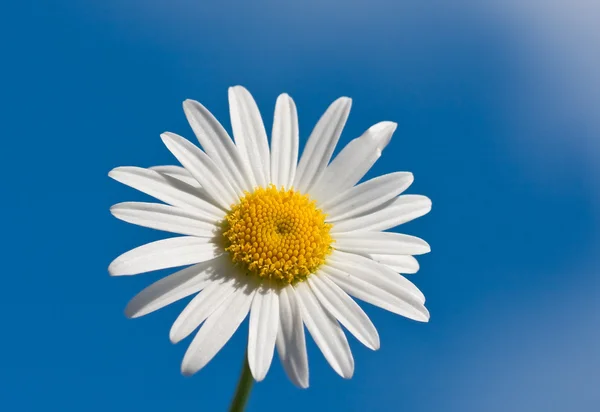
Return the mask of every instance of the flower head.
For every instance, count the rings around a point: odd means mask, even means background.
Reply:
[[[303,195],[290,189],[278,189],[272,185],[267,188],[258,188],[247,194],[228,212],[223,225],[224,248],[230,255],[233,262],[241,265],[241,270],[250,275],[257,276],[259,280],[271,280],[284,284],[296,283],[304,280],[325,262],[325,258],[332,250],[332,239],[329,232],[332,225],[325,222],[326,216],[307,195]]]
[[[349,113],[351,102],[347,97],[336,100],[317,123],[298,162],[298,125],[295,104],[286,93],[277,99],[270,147],[260,113],[250,93],[239,85],[228,90],[234,141],[209,111],[196,101],[184,101],[184,111],[204,151],[180,136],[167,132],[161,136],[166,146],[183,166],[159,166],[150,168],[116,167],[108,176],[154,197],[164,203],[125,202],[110,208],[114,216],[130,223],[182,235],[146,244],[121,255],[108,267],[111,275],[132,275],[167,268],[191,265],[147,287],[129,302],[125,313],[130,317],[140,317],[195,293],[170,330],[170,339],[177,343],[199,328],[182,361],[183,374],[193,374],[207,364],[230,338],[249,313],[248,361],[254,378],[259,381],[266,376],[276,347],[291,382],[301,387],[308,387],[308,366],[304,330],[305,325],[333,369],[344,378],[352,377],[355,364],[341,324],[361,342],[375,351],[380,346],[377,330],[359,305],[349,295],[419,322],[430,319],[423,294],[400,273],[415,273],[419,266],[413,255],[429,252],[429,245],[420,238],[384,231],[428,213],[432,202],[424,196],[400,194],[414,181],[411,173],[403,172],[392,173],[357,184],[381,155],[397,125],[391,122],[379,122],[346,146],[330,163],[331,157]]]

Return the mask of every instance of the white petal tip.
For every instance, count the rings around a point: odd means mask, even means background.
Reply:
[[[256,382],[260,382],[264,380],[266,376],[266,372],[264,372],[256,373],[252,372],[253,378]]]
[[[336,103],[346,106],[350,106],[352,104],[352,100],[350,97],[342,96],[336,100]]]
[[[293,383],[295,386],[301,389],[307,389],[309,386],[309,382],[308,378],[305,380],[301,380],[303,381],[298,380],[294,380]]]
[[[182,339],[182,337],[178,334],[174,332],[171,330],[169,335],[169,339],[172,344],[176,344],[180,342]]]
[[[373,127],[378,127],[376,139],[376,143],[380,151],[387,146],[391,140],[392,136],[395,131],[397,127],[397,123],[389,121],[381,122]],[[381,153],[378,154],[381,155]]]
[[[181,368],[180,370],[182,375],[188,377],[193,375],[203,368],[193,364],[194,359],[190,358],[188,353],[186,353],[187,356],[184,355],[184,357],[182,361]]]
[[[367,348],[372,349],[370,350],[376,351],[380,349],[380,341],[378,336],[377,339],[372,341],[373,342],[368,342],[368,344],[366,344]]]
[[[186,377],[190,377],[196,373],[197,371],[193,369],[186,366],[182,366],[181,369],[181,374]]]
[[[397,127],[399,125],[395,122],[389,121],[382,121],[370,127],[370,129],[374,132],[381,133],[385,131],[389,133],[393,133]]]
[[[117,258],[111,262],[108,268],[108,272],[110,276],[128,276],[135,275],[141,273],[145,272],[140,272],[132,271],[131,268],[128,268],[126,262],[124,262],[119,258]]]
[[[228,92],[230,95],[234,93],[249,93],[247,89],[244,87],[240,85],[236,85],[228,88]]]
[[[410,187],[414,182],[414,174],[410,172],[400,172],[402,173],[401,177],[402,176],[401,181],[405,191],[407,187]]]
[[[123,174],[129,172],[133,169],[138,169],[138,168],[131,166],[121,166],[114,168],[110,171],[109,170],[108,176],[113,179],[119,181],[119,177]]]
[[[414,320],[424,323],[428,323],[430,319],[430,315],[428,310],[425,307],[424,309],[425,313],[420,313],[420,316],[418,316],[414,317]]]
[[[341,374],[340,376],[344,379],[351,379],[353,376],[354,370],[350,370],[352,371],[347,371]]]
[[[119,262],[117,262],[113,261],[109,266],[108,268],[108,272],[110,276],[119,276],[126,275],[126,273],[123,273],[119,271],[119,266],[118,268]]]
[[[167,142],[170,142],[174,140],[174,137],[172,133],[170,132],[164,132],[159,135],[164,143],[167,144]]]
[[[259,369],[257,369],[256,361],[251,361],[249,358],[249,365],[253,378],[256,382],[260,382],[264,380],[266,377],[270,368],[270,363],[266,364],[262,364],[258,365]]]
[[[133,319],[141,316],[139,313],[127,307],[124,312],[125,316],[129,319]]]
[[[417,237],[414,247],[411,251],[411,255],[419,255],[426,254],[430,252],[431,252],[431,248],[429,244],[425,240],[418,238]]]
[[[182,104],[184,111],[187,117],[188,116],[193,112],[199,110],[204,107],[200,104],[200,103],[194,100],[190,99],[186,99]]]
[[[125,316],[130,319],[138,318],[143,316],[151,312],[152,311],[148,311],[147,307],[141,306],[141,308],[138,302],[137,302],[135,298],[129,302],[124,311]]]

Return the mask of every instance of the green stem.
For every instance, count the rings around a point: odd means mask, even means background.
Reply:
[[[232,412],[243,412],[249,397],[254,381],[249,367],[247,353],[246,353],[244,357],[244,361],[240,377],[237,386],[229,411]]]

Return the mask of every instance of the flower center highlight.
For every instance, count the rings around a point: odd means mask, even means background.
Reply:
[[[308,196],[291,190],[278,189],[272,185],[266,188],[259,188],[241,198],[239,203],[233,206],[223,222],[223,236],[225,244],[225,250],[229,252],[233,262],[243,267],[246,272],[265,280],[268,279],[287,284],[303,281],[320,266],[331,251],[332,240],[330,233],[331,224],[325,223],[326,216]]]

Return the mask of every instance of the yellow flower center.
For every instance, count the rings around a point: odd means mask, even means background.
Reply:
[[[280,190],[272,185],[267,188],[259,188],[251,193],[246,193],[239,203],[233,206],[223,222],[223,236],[225,244],[225,250],[229,252],[233,262],[243,267],[246,272],[262,279],[268,279],[287,284],[303,281],[321,265],[331,250],[332,239],[329,232],[332,225],[325,223],[326,216],[308,196],[291,190]]]

